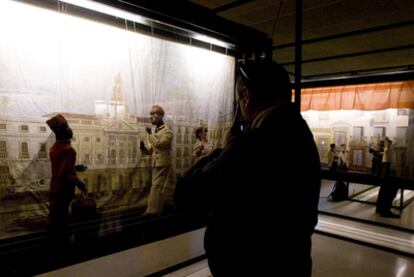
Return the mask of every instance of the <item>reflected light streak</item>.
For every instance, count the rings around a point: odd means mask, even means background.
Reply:
[[[395,271],[396,275],[394,276],[398,277],[401,277],[406,276],[407,265],[407,261],[405,259],[397,258],[396,273]]]
[[[195,39],[212,44],[226,48],[229,48],[230,45],[227,43],[214,38],[199,34],[196,34],[192,37]]]
[[[124,11],[110,6],[99,3],[94,1],[86,0],[60,0],[58,1],[63,2],[74,5],[94,11],[117,17],[122,18],[138,23],[148,25],[150,24],[149,20],[139,15]]]
[[[146,25],[150,25],[150,20],[146,18],[136,14],[128,12],[106,5],[94,1],[86,0],[59,0],[63,2],[81,7],[91,10],[110,15],[117,17],[126,19],[134,22],[139,23]],[[192,37],[195,39],[215,45],[220,46],[225,48],[234,47],[234,45],[229,44],[220,40],[204,35],[194,33]]]
[[[172,42],[124,30],[97,22],[15,1],[0,0],[0,72],[0,91],[8,91],[13,88],[13,95],[20,95],[24,93],[37,94],[41,97],[54,97],[53,105],[46,108],[52,110],[63,110],[78,113],[92,113],[93,106],[77,104],[80,97],[85,102],[109,98],[113,91],[113,77],[120,72],[124,81],[126,97],[144,102],[165,101],[167,93],[178,91],[182,94],[202,103],[218,101],[221,91],[233,91],[234,65],[234,58],[208,50]],[[164,74],[164,68],[169,69]],[[133,84],[137,89],[132,89]],[[129,76],[135,76],[134,80]]]

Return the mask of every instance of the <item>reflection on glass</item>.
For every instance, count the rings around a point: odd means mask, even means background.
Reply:
[[[74,133],[72,144],[78,154],[76,163],[88,165],[87,170],[78,174],[88,187],[103,214],[128,210],[144,211],[147,201],[151,185],[151,157],[141,155],[138,147],[141,140],[148,144],[145,127],[150,126],[148,114],[152,105],[157,104],[162,105],[166,111],[165,123],[173,130],[176,141],[173,147],[175,171],[179,177],[191,164],[190,150],[193,146],[193,130],[202,124],[220,134],[211,139],[212,145],[220,146],[222,130],[231,122],[232,112],[234,73],[234,58],[216,53],[146,36],[87,20],[13,1],[0,1],[0,92],[0,209],[7,209],[0,211],[0,238],[41,228],[46,217],[50,175],[49,149],[56,139],[44,123],[47,119],[58,113],[62,114],[68,121]]]
[[[395,176],[414,185],[414,131],[414,81],[399,82],[305,89],[302,94],[302,114],[313,132],[320,154],[322,168],[327,168],[328,160],[329,144],[335,144],[337,150],[343,143],[347,150],[346,154],[348,162],[348,175],[355,174],[360,174],[377,178],[377,185],[365,183],[358,184],[350,183],[348,194],[348,202],[334,203],[326,201],[333,190],[334,181],[323,180],[319,209],[326,212],[388,223],[414,229],[414,221],[409,219],[400,222],[398,218],[389,223],[375,213],[376,203],[380,187],[384,180],[381,170],[385,162],[383,159],[384,143],[388,138],[392,141],[390,155],[387,160],[391,165],[389,172],[390,176]],[[403,209],[414,209],[410,204],[414,197],[414,192],[410,190],[404,190],[404,204],[409,205]],[[401,195],[397,194],[394,200],[393,206],[398,206]],[[351,200],[359,200],[359,204]]]

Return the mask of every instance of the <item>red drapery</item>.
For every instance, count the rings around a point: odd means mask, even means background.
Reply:
[[[314,110],[324,111],[331,110],[381,110],[391,108],[407,108],[414,109],[414,81],[404,81],[400,82],[382,83],[359,85],[353,85],[317,88],[303,89],[301,97],[301,111]]]

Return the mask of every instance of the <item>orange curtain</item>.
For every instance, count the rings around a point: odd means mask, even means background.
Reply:
[[[319,88],[303,89],[301,97],[301,111],[314,110],[324,111],[329,110],[381,110],[391,108],[407,108],[414,109],[414,81],[404,81],[402,82],[382,83],[359,85],[340,86]]]

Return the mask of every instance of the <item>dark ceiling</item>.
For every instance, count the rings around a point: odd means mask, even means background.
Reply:
[[[303,27],[302,74],[304,78],[319,78],[324,77],[354,75],[414,69],[414,0],[303,0]],[[294,73],[295,52],[294,48],[295,34],[295,0],[192,0],[192,2],[210,9],[218,15],[224,18],[261,31],[269,35],[273,40],[273,59],[286,66],[289,72]]]

